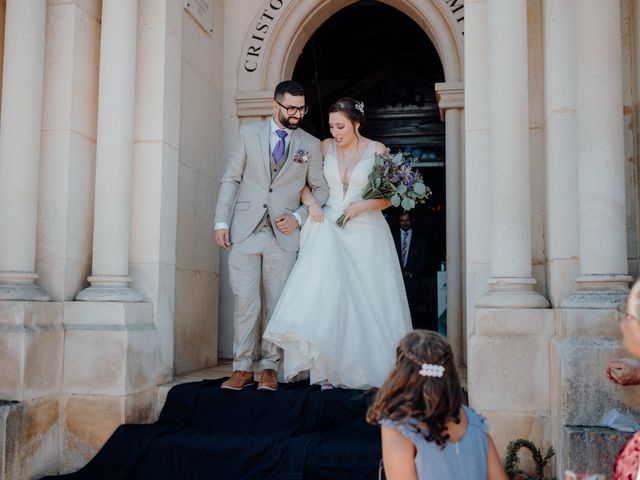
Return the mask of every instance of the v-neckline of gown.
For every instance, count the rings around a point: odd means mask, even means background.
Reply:
[[[351,184],[351,180],[356,170],[360,165],[363,161],[368,153],[371,146],[375,143],[373,140],[369,140],[369,144],[363,153],[360,158],[351,171],[348,181],[345,185],[342,178],[339,160],[338,158],[336,142],[333,139],[333,150],[337,168],[338,170],[338,178],[339,178],[343,188],[343,192],[342,199],[344,200],[350,188]]]

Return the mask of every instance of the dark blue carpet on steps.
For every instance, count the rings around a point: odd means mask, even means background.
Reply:
[[[258,392],[253,386],[237,392],[220,390],[221,379],[179,385],[171,389],[158,421],[150,425],[123,425],[119,427],[98,454],[81,470],[73,474],[46,478],[106,480],[129,479],[287,480],[338,480],[377,479],[378,466],[381,455],[379,429],[364,422],[366,411],[372,399],[372,393],[340,389],[324,391],[307,383],[282,384],[277,392]]]

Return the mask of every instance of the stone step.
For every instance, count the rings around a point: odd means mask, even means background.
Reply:
[[[157,392],[156,419],[163,407],[168,393],[171,388],[177,385],[185,383],[201,381],[207,379],[211,380],[231,376],[233,369],[231,359],[221,359],[217,366],[191,372],[174,377],[173,381],[165,384],[159,385]],[[467,386],[467,368],[461,365],[458,370],[461,383],[466,392]],[[255,379],[258,380],[258,363],[254,361],[253,370]]]
[[[208,368],[191,372],[174,377],[173,381],[168,383],[164,384],[158,386],[156,416],[158,416],[166,400],[167,394],[172,387],[185,383],[194,382],[198,382],[206,379],[209,380],[230,376],[232,372],[232,360],[220,360],[219,364],[213,367]],[[253,371],[257,371],[255,367]]]

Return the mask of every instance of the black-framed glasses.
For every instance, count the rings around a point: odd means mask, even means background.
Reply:
[[[618,320],[620,322],[625,321],[623,320],[629,319],[634,321],[640,323],[640,320],[633,315],[627,312],[627,306],[626,302],[617,308]]]
[[[309,107],[308,105],[304,105],[300,107],[290,106],[286,106],[275,100],[278,105],[285,109],[288,115],[295,115],[296,113],[300,113],[300,115],[304,115],[309,111]]]

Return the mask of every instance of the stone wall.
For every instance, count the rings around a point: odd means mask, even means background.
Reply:
[[[220,170],[225,163],[222,156],[223,128],[222,100],[223,90],[223,34],[230,27],[223,23],[226,8],[232,3],[215,0],[213,34],[202,30],[185,11],[182,18],[180,149],[178,173],[178,201],[176,259],[176,295],[175,354],[174,373],[182,373],[216,365],[218,356],[218,293],[219,287],[218,250],[213,239],[213,218],[219,183]]]

